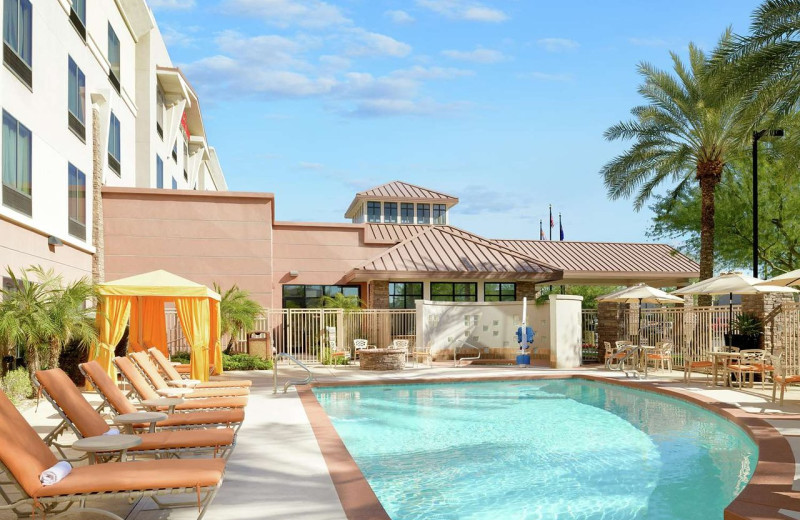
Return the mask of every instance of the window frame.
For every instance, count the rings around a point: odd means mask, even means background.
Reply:
[[[383,202],[383,219],[384,223],[397,223],[398,219],[398,211],[397,202]]]
[[[110,114],[108,145],[107,153],[109,169],[116,173],[121,178],[121,123],[112,110]]]
[[[414,203],[408,203],[404,202],[400,204],[400,223],[405,224],[415,224],[415,212]]]
[[[86,104],[85,100],[86,94],[86,80],[85,75],[72,57],[68,55],[68,126],[73,133],[85,143],[86,137]],[[73,103],[77,105],[73,112]],[[74,78],[74,93],[73,90],[73,76]],[[74,113],[76,111],[81,113]]]
[[[173,177],[172,178],[171,189],[176,190],[178,189],[178,185],[177,181],[178,180]]]
[[[416,210],[417,224],[421,224],[426,225],[431,223],[431,211],[430,204],[426,203],[417,203],[416,206]]]
[[[431,222],[434,224],[443,225],[447,223],[447,208],[445,204],[432,204],[432,218]]]
[[[85,173],[72,163],[68,163],[68,231],[69,235],[82,240],[86,240],[87,203],[86,188],[87,177]],[[83,201],[82,213],[80,205],[81,201]],[[82,191],[78,188],[82,185]],[[75,182],[73,184],[73,174]],[[83,217],[81,222],[81,212]]]
[[[9,129],[13,126],[14,146],[14,161],[13,184],[7,183],[6,178],[10,178],[12,173],[6,174],[5,167],[7,160],[5,155],[7,150],[4,136],[1,140],[2,147],[0,179],[2,187],[2,204],[28,216],[32,217],[32,165],[33,161],[32,136],[32,131],[6,110],[2,110],[2,135],[6,134],[5,128],[8,122]],[[27,149],[24,153],[27,157],[27,180],[22,178],[20,171],[20,150],[21,142],[20,135],[22,129],[27,135]],[[27,181],[28,191],[24,191],[20,186],[21,179],[23,184]]]
[[[83,41],[86,42],[86,0],[70,0],[70,10],[69,17],[72,24]]]
[[[382,205],[380,201],[367,201],[366,205],[367,213],[367,223],[381,223],[382,219]],[[377,206],[377,213],[374,212]]]
[[[333,285],[311,284],[284,284],[282,287],[282,308],[315,308],[314,304],[314,300],[319,300],[323,296],[331,296],[337,292],[346,292],[345,289],[355,289],[356,294],[346,296],[355,296],[361,301],[361,285]],[[287,289],[297,289],[302,288],[303,296],[292,295],[287,297]],[[290,307],[286,306],[287,301],[293,302],[297,305]],[[318,295],[313,295],[313,291],[318,291]],[[312,291],[312,295],[308,294]]]
[[[163,127],[164,113],[166,109],[166,99],[161,87],[157,84],[156,93],[156,131],[159,136],[163,141],[164,136]]]
[[[477,282],[431,282],[431,301],[448,302],[477,302]],[[443,287],[450,286],[450,291],[445,294],[436,294],[436,286]],[[466,294],[458,294],[456,287],[458,286],[464,286],[473,289]],[[473,298],[465,298],[465,296],[471,297]]]
[[[515,282],[484,282],[484,302],[501,302],[516,301],[517,285]],[[490,293],[486,290],[488,286],[493,286],[497,285],[497,293]],[[509,294],[506,288],[502,286],[512,286],[513,291]]]
[[[156,189],[163,189],[164,185],[164,165],[163,161],[157,153],[156,158]]]
[[[389,281],[389,309],[412,309],[416,308],[416,300],[420,299],[424,299],[424,286],[423,282],[395,282]],[[418,287],[420,292],[410,292],[407,290],[409,286]],[[395,302],[400,300],[402,301],[402,306],[393,305]],[[399,294],[397,290],[398,286],[402,286],[403,289]]]
[[[33,13],[33,8],[30,0],[4,0],[3,4],[3,61],[5,66],[21,81],[32,90],[32,68],[33,54],[32,49],[33,37],[32,33],[33,27],[32,21]],[[7,34],[6,18],[12,2],[16,7],[15,16],[16,20],[15,27],[16,33],[13,35]],[[27,11],[27,17],[22,15]],[[11,42],[12,35],[15,41]]]
[[[118,93],[120,93],[121,87],[121,48],[120,41],[110,22],[108,24],[108,40],[107,57],[109,64],[109,80],[112,84]],[[116,50],[116,62],[111,58],[114,58],[112,51],[112,43],[116,42],[115,48]]]

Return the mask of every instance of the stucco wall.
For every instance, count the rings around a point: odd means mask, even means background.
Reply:
[[[264,306],[272,305],[272,225],[274,199],[272,194],[225,192],[212,192],[107,188],[103,192],[105,227],[105,242],[106,280],[112,280],[157,269],[164,269],[197,282],[209,285],[215,281],[226,289],[235,283],[251,292],[252,296]]]
[[[91,278],[91,263],[92,255],[85,251],[77,249],[67,244],[57,247],[48,247],[48,236],[24,228],[16,224],[0,219],[0,277],[7,276],[5,267],[11,267],[15,273],[19,273],[20,269],[35,265],[40,265],[46,269],[52,269],[63,276],[66,281],[72,281],[85,276]]]

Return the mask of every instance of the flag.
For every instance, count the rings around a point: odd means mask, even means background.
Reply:
[[[560,231],[560,241],[564,241],[564,232],[563,225],[560,221],[559,223]]]
[[[545,235],[543,229],[543,222],[540,218],[540,240],[544,240],[545,239]]]
[[[552,212],[552,206],[550,206],[550,227],[551,229],[554,228],[554,222]]]

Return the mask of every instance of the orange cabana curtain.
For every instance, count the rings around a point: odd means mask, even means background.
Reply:
[[[151,296],[133,297],[131,302],[129,344],[129,350],[135,352],[142,351],[155,347],[168,357],[166,323],[164,305],[167,300],[163,298]]]
[[[223,371],[223,365],[220,332],[220,302],[215,300],[210,300],[210,340],[211,344],[210,353],[210,361],[213,366],[213,375],[221,375]]]
[[[186,297],[177,297],[175,301],[177,312],[185,337],[191,348],[191,378],[202,381],[209,381],[209,359],[210,323],[210,307],[208,298]]]
[[[116,381],[116,369],[113,363],[114,351],[116,346],[122,338],[129,318],[131,303],[131,298],[126,296],[102,296],[99,302],[96,322],[98,333],[98,340],[90,351],[89,361],[97,361],[114,381]]]

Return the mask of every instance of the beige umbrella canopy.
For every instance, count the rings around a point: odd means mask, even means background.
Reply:
[[[784,286],[800,285],[800,269],[788,272],[765,281],[761,281],[758,286],[760,287],[773,286]]]
[[[641,307],[641,303],[683,303],[683,299],[642,283],[629,287],[623,289],[598,298],[598,301],[637,304]],[[641,312],[639,312],[639,318],[637,334],[639,335],[639,343],[641,343]]]

